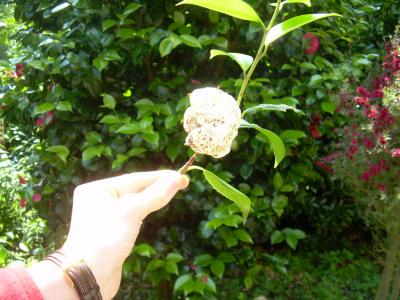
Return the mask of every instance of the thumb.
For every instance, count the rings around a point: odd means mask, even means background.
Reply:
[[[178,172],[174,171],[171,171],[158,178],[154,183],[150,185],[140,193],[137,196],[138,200],[143,202],[142,205],[146,208],[146,216],[151,213],[160,209],[168,204],[178,191],[184,189],[188,186],[189,182],[188,178]]]

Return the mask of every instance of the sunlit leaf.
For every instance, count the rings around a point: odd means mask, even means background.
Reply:
[[[231,58],[240,65],[244,73],[250,68],[253,62],[253,57],[245,54],[228,52],[214,49],[210,51],[210,59],[211,59],[217,56],[227,56]]]
[[[330,13],[328,14],[323,13],[319,14],[310,14],[297,16],[283,22],[279,24],[274,26],[268,33],[266,41],[266,45],[270,44],[281,37],[294,30],[312,22],[325,18],[330,17],[340,17],[340,15],[335,13]]]
[[[245,2],[241,0],[229,0],[229,4],[224,0],[184,0],[176,5],[189,4],[195,5],[213,10],[222,13],[229,15],[233,17],[245,20],[252,21],[262,24],[264,26],[262,21],[254,9],[250,5]]]

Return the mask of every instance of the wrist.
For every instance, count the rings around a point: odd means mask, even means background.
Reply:
[[[57,266],[53,263],[49,261],[44,260],[31,266],[28,270],[33,280],[41,292],[44,299],[47,300],[57,299],[58,300],[79,300],[79,296],[75,289],[67,284],[64,277],[64,272]]]

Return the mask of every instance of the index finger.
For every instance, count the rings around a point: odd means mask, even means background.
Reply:
[[[132,173],[101,180],[96,181],[90,184],[95,184],[99,186],[99,188],[106,189],[113,194],[118,197],[131,193],[138,193],[142,191],[147,187],[152,184],[156,181],[161,177],[166,176],[173,176],[175,173],[175,171],[169,170],[160,170],[162,171],[139,172]]]

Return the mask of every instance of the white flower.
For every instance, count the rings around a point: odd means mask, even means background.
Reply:
[[[186,139],[186,145],[191,147],[196,153],[209,155],[217,158],[221,158],[229,153],[234,139],[237,136],[241,118],[241,111],[235,99],[228,94],[216,88],[208,88],[195,89],[190,95],[190,107],[185,111],[184,118],[184,128],[188,135]]]

